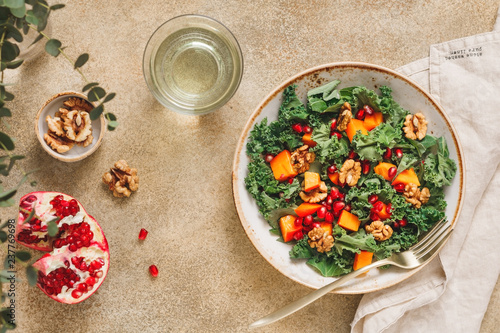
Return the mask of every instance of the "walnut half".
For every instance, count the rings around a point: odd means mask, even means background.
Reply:
[[[309,152],[309,146],[307,145],[303,145],[291,153],[291,158],[294,170],[299,174],[309,170],[310,163],[313,163],[315,159],[315,153],[313,152]]]
[[[355,186],[360,178],[361,174],[361,166],[360,162],[358,162],[352,159],[349,159],[345,161],[340,170],[339,179],[340,183],[345,183],[350,186]]]
[[[325,183],[322,180],[319,187],[314,189],[307,192],[304,189],[302,185],[302,190],[299,194],[301,198],[304,202],[313,203],[317,203],[323,200],[327,197],[328,193],[328,189]]]
[[[422,113],[418,113],[414,115],[407,115],[405,119],[403,130],[405,132],[405,136],[409,139],[416,140],[416,139],[421,140],[425,137],[427,130],[427,126],[428,122],[425,117]]]
[[[316,248],[318,252],[324,253],[329,251],[332,249],[334,241],[333,237],[326,232],[322,227],[317,227],[308,232],[308,238],[309,236],[308,242],[311,248]]]
[[[342,106],[340,110],[339,115],[337,122],[337,130],[341,131],[345,131],[349,122],[350,122],[352,118],[351,105],[347,102],[345,102],[343,106]]]
[[[369,233],[373,234],[375,240],[379,241],[383,241],[388,239],[392,236],[393,232],[393,230],[390,226],[385,224],[381,221],[377,220],[368,225],[368,223],[365,227],[366,232]]]
[[[429,189],[425,187],[421,189],[419,189],[417,185],[412,183],[405,185],[405,190],[403,194],[407,202],[412,204],[415,208],[420,208],[422,204],[424,204],[428,202],[430,197],[430,193]]]
[[[139,186],[139,178],[137,174],[137,169],[133,168],[130,168],[125,160],[120,160],[114,164],[114,167],[110,169],[110,171],[105,173],[102,177],[103,182],[109,187],[115,197],[129,197],[133,191],[137,191]]]

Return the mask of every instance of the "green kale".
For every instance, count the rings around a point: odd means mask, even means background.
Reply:
[[[317,269],[323,276],[327,277],[338,276],[346,274],[352,271],[352,267],[354,260],[354,253],[346,251],[341,255],[336,251],[330,251],[331,255],[329,256],[318,254],[313,257],[307,261],[307,264]]]
[[[309,245],[307,240],[308,240],[307,234],[306,236],[300,240],[295,244],[290,252],[290,257],[296,259],[300,258],[305,259],[311,258],[314,256],[315,252]]]
[[[403,123],[405,118],[410,112],[404,109],[393,99],[392,94],[392,89],[386,86],[382,86],[380,89],[382,95],[379,103],[380,107],[380,111],[385,115],[384,118],[386,122],[395,128],[402,128]]]
[[[373,252],[377,250],[377,245],[375,240],[372,234],[366,234],[365,229],[360,229],[356,232],[349,234],[344,229],[337,225],[336,224],[333,231],[334,237],[335,235],[334,247],[339,254],[342,255],[344,250],[346,250],[354,253],[358,253],[362,250]]]
[[[401,136],[401,129],[397,127],[397,129],[386,123],[382,123],[366,135],[356,134],[353,138],[352,145],[362,160],[363,159],[374,161],[381,161],[383,154],[386,150],[386,148],[394,146],[397,138]]]
[[[437,187],[441,187],[445,185],[451,185],[451,181],[456,174],[457,168],[455,161],[449,158],[449,152],[444,137],[437,138],[437,154],[429,154],[425,159],[424,170],[424,174],[423,176],[424,180],[432,184]]]
[[[347,156],[349,152],[349,147],[348,140],[344,137],[340,140],[335,136],[330,136],[330,129],[328,125],[323,123],[320,127],[313,130],[312,138],[317,144],[311,151],[315,152],[317,160],[323,164],[327,163],[332,160],[337,161]]]
[[[283,95],[283,101],[279,109],[278,115],[278,119],[280,123],[285,125],[286,127],[294,122],[307,120],[308,113],[304,105],[297,96],[295,91],[296,85],[292,85],[284,89]]]
[[[353,110],[357,110],[362,109],[364,105],[368,105],[372,107],[374,111],[378,112],[381,111],[380,106],[380,98],[377,93],[362,86],[358,86],[353,89],[352,92],[353,99],[351,105]]]

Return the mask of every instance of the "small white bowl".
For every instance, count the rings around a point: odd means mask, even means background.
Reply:
[[[90,155],[97,150],[101,143],[105,132],[105,119],[102,114],[99,119],[91,121],[93,139],[92,143],[86,147],[76,145],[66,153],[59,153],[51,148],[44,140],[44,134],[48,132],[48,126],[46,120],[47,115],[54,117],[55,113],[62,107],[64,102],[70,98],[73,97],[84,99],[95,107],[96,105],[88,100],[86,96],[80,93],[74,92],[63,92],[55,95],[48,99],[37,113],[35,127],[35,131],[38,139],[43,148],[48,154],[57,159],[66,162],[74,162],[82,160]]]

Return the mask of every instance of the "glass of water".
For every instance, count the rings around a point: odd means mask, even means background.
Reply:
[[[157,29],[151,37],[146,46],[143,59],[143,72],[148,87],[157,100],[167,108],[180,113],[192,115],[202,115],[216,110],[224,105],[235,93],[240,83],[243,72],[243,59],[241,50],[237,41],[231,32],[221,23],[211,18],[199,15],[181,15],[166,22]]]

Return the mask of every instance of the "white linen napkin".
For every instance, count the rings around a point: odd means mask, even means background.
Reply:
[[[478,332],[491,295],[500,273],[500,172],[500,57],[500,8],[494,31],[430,46],[430,57],[419,60],[397,69],[423,86],[438,100],[452,121],[462,145],[466,167],[464,204],[454,233],[437,258],[407,280],[391,288],[364,295],[351,325],[351,333],[370,332]]]

